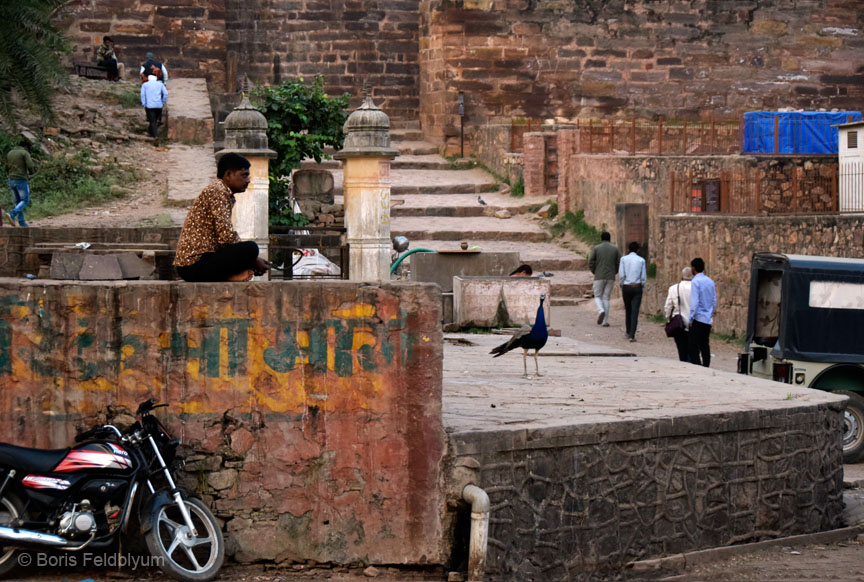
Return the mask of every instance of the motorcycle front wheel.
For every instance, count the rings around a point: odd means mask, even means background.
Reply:
[[[23,510],[23,504],[14,496],[7,494],[0,498],[0,525],[7,526],[17,519],[26,517]],[[16,557],[19,551],[13,548],[0,547],[0,577],[3,577],[16,567],[17,563]]]
[[[205,582],[214,578],[221,567],[224,557],[224,545],[221,532],[215,519],[207,507],[199,499],[189,498],[184,500],[197,534],[192,536],[178,506],[172,502],[157,505],[153,508],[152,527],[146,534],[146,542],[151,554],[157,558],[159,568],[166,574],[178,580],[186,582]]]

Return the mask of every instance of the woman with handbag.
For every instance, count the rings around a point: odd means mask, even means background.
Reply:
[[[682,271],[682,281],[669,287],[664,309],[667,322],[666,327],[666,335],[674,339],[678,353],[680,362],[689,362],[688,349],[691,281],[693,277],[691,268],[687,266]]]

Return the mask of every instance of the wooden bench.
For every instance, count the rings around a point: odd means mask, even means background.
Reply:
[[[94,63],[75,63],[74,65],[76,74],[83,77],[93,79],[107,79],[107,68]]]

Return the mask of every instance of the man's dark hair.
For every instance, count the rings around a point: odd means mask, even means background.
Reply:
[[[634,241],[628,245],[629,252],[636,252],[639,250],[640,246],[638,242]]]
[[[107,36],[103,37],[103,42],[113,42],[113,40],[110,36]]]
[[[703,259],[698,257],[691,260],[691,267],[694,273],[700,273],[704,272],[705,267],[705,263]]]
[[[523,264],[518,267],[514,271],[510,273],[510,276],[513,276],[525,273],[525,276],[532,276],[533,272],[532,266],[525,264]]]
[[[603,231],[605,232],[602,232],[600,237],[602,242],[603,241],[611,241],[611,234],[608,232]]]
[[[217,178],[221,179],[227,171],[235,171],[247,169],[251,167],[250,162],[244,157],[235,153],[227,153],[219,159],[217,170]]]

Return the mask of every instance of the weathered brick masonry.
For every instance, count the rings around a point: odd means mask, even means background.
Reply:
[[[222,117],[234,105],[218,94],[236,92],[239,78],[247,74],[254,83],[273,84],[289,78],[323,76],[328,91],[334,94],[348,92],[358,97],[364,80],[372,84],[376,101],[392,118],[416,119],[419,93],[418,37],[419,21],[417,3],[409,0],[98,0],[76,0],[67,23],[74,38],[77,54],[89,59],[104,34],[114,36],[121,59],[137,67],[144,59],[145,51],[152,50],[166,62],[170,75],[206,77],[218,115]]]
[[[365,79],[374,85],[376,102],[394,119],[417,119],[418,111],[427,137],[447,144],[452,154],[458,147],[457,93],[466,93],[466,147],[471,153],[477,126],[520,117],[603,117],[621,112],[641,118],[664,117],[674,119],[737,115],[742,111],[790,106],[858,109],[864,93],[864,68],[862,64],[864,14],[855,0],[816,0],[804,3],[787,0],[697,0],[688,4],[675,1],[517,0],[251,0],[76,0],[65,22],[72,34],[77,54],[90,57],[102,34],[114,35],[122,60],[137,66],[151,48],[165,59],[173,75],[207,77],[216,103],[224,107],[215,95],[236,90],[237,76],[247,73],[256,83],[270,83],[290,77],[324,74],[329,91],[357,94]]]
[[[438,469],[444,452],[441,412],[442,351],[440,293],[436,286],[388,284],[380,287],[339,282],[319,283],[193,284],[161,282],[72,284],[0,278],[0,440],[21,445],[58,448],[70,444],[77,428],[107,419],[114,412],[152,396],[171,405],[165,412],[169,427],[183,440],[192,461],[183,482],[207,495],[217,514],[226,519],[230,550],[238,560],[312,560],[320,562],[442,563],[442,504]]]
[[[640,118],[694,119],[711,114],[736,117],[741,111],[787,107],[859,109],[864,90],[862,19],[861,2],[824,0],[801,4],[782,0],[731,1],[700,0],[684,3],[675,1],[515,0],[422,1],[421,61],[421,121],[427,136],[447,141],[451,152],[458,144],[457,92],[465,92],[467,133],[470,141],[474,127],[510,118],[603,117],[621,112]]]
[[[219,92],[232,89],[231,80],[227,78],[225,65],[228,35],[226,28],[226,6],[232,0],[74,0],[67,6],[60,23],[68,29],[74,45],[73,60],[95,61],[95,51],[105,35],[113,37],[120,62],[126,63],[130,79],[137,75],[138,68],[145,60],[145,52],[152,51],[167,64],[169,77],[206,77],[212,91]]]

